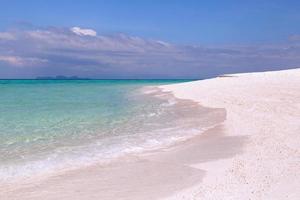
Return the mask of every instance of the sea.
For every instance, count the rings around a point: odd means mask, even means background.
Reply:
[[[104,165],[129,155],[138,155],[144,152],[150,151],[169,146],[199,134],[215,124],[209,120],[209,114],[215,112],[200,106],[194,102],[176,99],[172,94],[160,90],[155,86],[185,82],[189,80],[0,80],[0,182],[6,182],[18,180],[24,178],[47,175],[96,164]]]

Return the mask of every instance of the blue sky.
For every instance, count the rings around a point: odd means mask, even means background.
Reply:
[[[0,25],[0,78],[21,77],[29,78],[39,75],[52,75],[56,74],[103,77],[147,77],[189,77],[194,78],[228,72],[245,71],[253,71],[284,68],[290,68],[297,65],[300,28],[300,1],[284,0],[221,1],[211,0],[207,1],[195,0],[147,0],[112,0],[108,1],[94,0],[86,1],[80,0],[74,1],[68,0],[32,1],[1,0]],[[71,27],[78,27],[80,31],[90,29],[96,32],[97,36],[74,33]],[[158,46],[159,42],[168,43],[169,46]],[[59,50],[61,54],[55,56],[55,50]],[[184,72],[186,68],[196,73]],[[76,44],[80,35],[81,44]],[[114,47],[108,45],[108,41],[114,45]],[[65,46],[60,45],[62,39]],[[65,36],[70,40],[66,42]],[[77,67],[71,66],[75,63]]]

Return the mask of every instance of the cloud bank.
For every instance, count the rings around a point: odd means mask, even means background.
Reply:
[[[203,78],[225,73],[256,71],[273,70],[291,68],[300,66],[300,49],[299,36],[293,36],[283,44],[243,46],[232,45],[230,46],[216,46],[212,47],[168,44],[167,42],[155,40],[129,36],[125,34],[114,34],[108,35],[98,34],[94,30],[77,27],[69,28],[48,27],[48,28],[14,29],[0,32],[0,78],[31,78],[37,76],[74,75],[95,78]]]

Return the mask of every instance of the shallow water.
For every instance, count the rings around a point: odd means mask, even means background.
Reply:
[[[0,180],[8,181],[16,178],[25,177],[80,167],[96,163],[106,163],[117,157],[128,154],[141,152],[172,144],[177,141],[185,139],[199,133],[215,123],[207,117],[215,111],[206,109],[187,101],[179,101],[171,95],[146,86],[180,82],[171,80],[159,81],[141,80],[137,81],[129,80],[69,80],[65,81],[55,80],[0,80]]]

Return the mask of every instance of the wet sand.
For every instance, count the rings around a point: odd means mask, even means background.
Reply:
[[[119,199],[147,199],[159,199],[170,196],[175,192],[184,190],[200,183],[207,171],[193,165],[199,163],[231,157],[242,152],[242,146],[246,141],[247,137],[226,137],[221,124],[200,135],[188,140],[174,145],[170,147],[124,158],[107,166],[98,165],[68,172],[57,176],[34,182],[28,182],[23,184],[6,187],[1,189],[1,199],[42,199],[46,200],[63,199],[100,199],[104,200]]]

